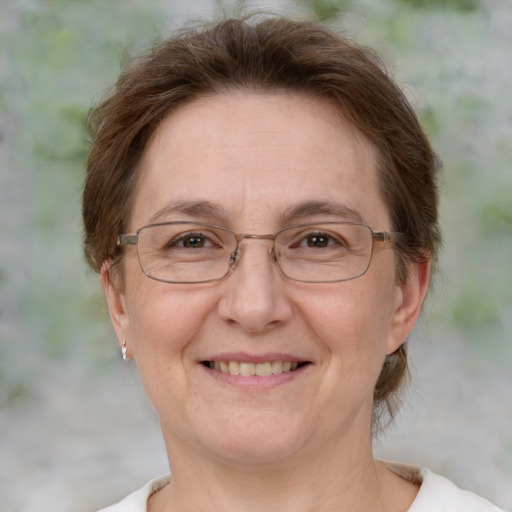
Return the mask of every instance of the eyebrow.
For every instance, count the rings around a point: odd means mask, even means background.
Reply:
[[[363,218],[358,211],[344,204],[331,201],[306,201],[290,207],[283,213],[282,218],[284,223],[288,223],[304,219],[308,217],[320,215],[337,217],[350,222],[363,223]]]
[[[344,204],[332,201],[305,201],[289,207],[280,216],[281,222],[284,226],[294,222],[301,221],[309,217],[316,216],[327,216],[340,218],[344,221],[363,223],[363,218],[359,212]],[[228,221],[230,217],[224,208],[217,204],[204,200],[199,201],[177,201],[167,205],[156,213],[150,218],[149,223],[155,223],[163,221],[168,217],[177,214],[192,217],[200,217],[209,221],[213,219],[224,221]]]
[[[174,202],[166,206],[154,214],[150,219],[150,223],[162,221],[167,217],[174,214],[179,214],[192,217],[201,217],[207,219],[215,218],[218,219],[227,219],[228,217],[227,212],[219,205],[218,205],[205,200],[203,201],[180,201]]]

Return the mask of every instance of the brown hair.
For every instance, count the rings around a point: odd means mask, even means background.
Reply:
[[[436,157],[408,101],[386,71],[379,58],[372,51],[353,44],[321,24],[284,18],[260,18],[252,16],[244,19],[230,19],[185,30],[157,45],[149,55],[127,66],[123,71],[113,92],[89,114],[88,121],[92,139],[83,194],[84,248],[87,261],[98,272],[105,261],[117,263],[122,255],[116,244],[117,235],[124,231],[129,212],[137,165],[147,145],[162,119],[181,105],[201,96],[232,90],[284,91],[291,90],[329,99],[337,105],[341,114],[376,147],[379,157],[380,192],[390,212],[393,230],[406,234],[396,246],[398,278],[406,281],[409,264],[435,258],[440,239],[437,217]],[[396,392],[407,374],[406,347],[401,347],[385,364],[375,390],[375,412],[387,408],[393,414]]]

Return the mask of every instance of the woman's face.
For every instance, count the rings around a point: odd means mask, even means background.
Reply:
[[[394,352],[410,333],[419,312],[426,287],[428,268],[414,268],[406,285],[397,284],[393,249],[377,243],[368,273],[351,281],[328,283],[301,283],[285,278],[269,254],[271,241],[249,239],[242,241],[242,254],[233,271],[220,281],[206,284],[168,284],[150,279],[141,272],[134,247],[126,247],[124,285],[120,291],[110,282],[106,266],[101,274],[118,340],[127,342],[128,353],[136,362],[145,388],[160,417],[169,452],[186,451],[233,463],[269,463],[331,449],[343,442],[352,446],[370,437],[373,390],[386,354]],[[202,98],[182,107],[163,121],[141,161],[128,233],[153,222],[178,221],[205,222],[224,226],[238,233],[270,234],[294,223],[359,220],[377,230],[391,230],[389,214],[378,191],[375,151],[349,123],[343,122],[329,102],[300,94],[228,93]],[[291,362],[301,363],[296,370],[268,376],[231,375],[205,365],[208,361],[261,364],[260,369]]]

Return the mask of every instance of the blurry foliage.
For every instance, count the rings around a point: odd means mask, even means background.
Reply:
[[[453,307],[452,314],[455,322],[464,325],[465,329],[471,330],[477,329],[483,325],[494,324],[498,321],[498,310],[494,301],[489,301],[487,296],[481,293],[481,284],[478,278],[479,266],[474,264],[467,265],[466,271],[466,279],[459,290],[458,298]]]
[[[485,205],[480,214],[481,226],[485,232],[501,233],[506,236],[512,234],[512,192],[510,191],[508,195],[501,204],[498,197],[493,198],[493,203]]]
[[[426,107],[418,110],[418,115],[419,119],[423,128],[428,136],[432,138],[438,134],[441,128],[439,117],[435,111],[432,107]]]
[[[350,10],[353,2],[350,0],[299,0],[299,3],[308,7],[315,15],[319,20],[326,21],[334,19],[339,16],[342,12]]]
[[[30,386],[27,379],[16,378],[11,374],[6,374],[5,369],[2,372],[2,367],[0,367],[0,383],[2,383],[2,388],[0,394],[0,406],[4,403],[11,403],[22,400],[30,396]]]
[[[102,1],[38,0],[18,6],[19,26],[14,30],[0,33],[0,45],[10,48],[6,56],[7,72],[0,72],[0,86],[4,108],[14,114],[18,126],[13,159],[23,175],[30,174],[32,224],[23,227],[22,236],[30,239],[31,257],[19,259],[31,266],[22,269],[30,284],[20,292],[21,296],[13,298],[20,312],[20,340],[4,339],[14,333],[0,333],[2,345],[6,347],[0,365],[0,403],[27,395],[32,386],[32,377],[37,374],[38,358],[61,356],[72,353],[85,363],[109,360],[112,355],[112,334],[106,318],[105,304],[97,280],[86,271],[81,252],[80,198],[88,136],[84,124],[84,118],[92,103],[100,99],[104,90],[112,84],[124,62],[152,45],[156,37],[161,33],[162,19],[159,8],[130,0],[106,4]],[[9,281],[10,268],[5,268],[5,281]],[[31,357],[24,356],[28,344]]]
[[[237,17],[242,15],[246,12],[248,12],[248,9],[245,0],[215,0],[216,7],[218,13],[221,13],[223,17]]]
[[[480,8],[481,0],[398,0],[401,2],[412,7],[427,10],[440,9],[448,9],[463,12],[471,12]]]
[[[495,158],[491,165],[495,168],[502,169],[502,176],[498,175],[492,194],[489,194],[487,201],[483,203],[478,212],[478,217],[480,222],[481,230],[486,233],[492,233],[509,242],[512,238],[512,146],[509,139],[498,140],[494,146]],[[509,266],[509,270],[512,266],[512,258],[508,260]],[[508,246],[508,253],[512,255],[512,247]],[[512,296],[512,283],[510,293]]]

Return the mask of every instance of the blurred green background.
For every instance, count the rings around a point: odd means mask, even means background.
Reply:
[[[411,100],[444,164],[441,212],[445,239],[440,271],[418,337],[443,360],[443,347],[457,347],[465,379],[477,374],[485,388],[486,375],[506,375],[500,385],[511,386],[512,357],[512,5],[506,0],[307,0],[264,2],[199,1],[184,3],[160,0],[18,0],[1,0],[0,9],[0,423],[11,427],[34,401],[55,400],[44,392],[44,386],[54,378],[83,379],[97,392],[116,368],[118,354],[110,329],[97,278],[86,267],[81,254],[80,194],[88,143],[83,121],[90,106],[101,98],[128,59],[151,47],[153,42],[192,20],[262,8],[315,16],[382,53]],[[504,437],[499,449],[501,459],[493,460],[503,473],[512,477],[512,436]],[[511,430],[510,388],[490,390]],[[491,497],[512,508],[512,497],[499,489]],[[5,440],[0,448],[9,450]]]

